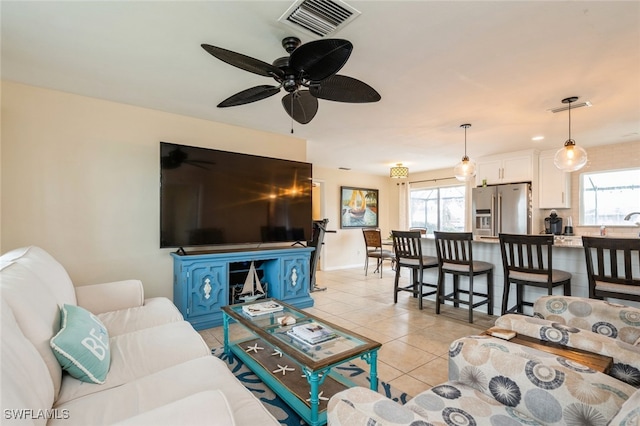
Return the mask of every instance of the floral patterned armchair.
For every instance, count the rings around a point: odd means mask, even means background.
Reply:
[[[520,334],[612,357],[614,362],[609,375],[636,387],[640,387],[640,309],[601,300],[566,296],[543,296],[534,303],[534,317],[510,314],[504,315],[496,320],[497,327],[513,330]]]
[[[612,377],[548,353],[488,336],[471,336],[453,341],[449,351],[449,381],[424,391],[403,405],[363,387],[350,388],[335,395],[330,399],[328,409],[328,425],[363,425],[512,425],[518,424],[537,425],[587,424],[616,425],[636,425],[640,416],[640,391]]]

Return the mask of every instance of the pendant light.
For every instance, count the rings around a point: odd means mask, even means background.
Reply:
[[[467,128],[471,127],[471,124],[463,124],[459,127],[463,127],[465,130],[465,148],[464,155],[460,163],[457,164],[454,169],[454,174],[457,179],[461,181],[469,181],[475,176],[476,172],[476,166],[475,162],[470,160],[466,153],[467,141]]]
[[[409,169],[408,168],[403,166],[402,163],[397,163],[397,165],[393,167],[391,167],[390,172],[390,177],[393,178],[407,178],[408,176]]]
[[[569,123],[569,137],[564,144],[564,147],[557,151],[554,157],[554,163],[556,167],[566,172],[572,172],[581,169],[587,162],[587,152],[581,147],[576,145],[575,141],[571,137],[571,103],[576,101],[579,97],[570,97],[562,100],[562,103],[568,103]]]

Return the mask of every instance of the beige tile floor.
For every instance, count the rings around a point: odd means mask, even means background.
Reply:
[[[492,326],[496,317],[474,311],[474,324],[467,323],[468,313],[466,307],[458,308],[443,305],[440,316],[435,314],[435,303],[426,298],[422,312],[418,309],[417,302],[408,292],[400,292],[397,305],[393,303],[393,286],[394,274],[386,264],[383,279],[371,269],[366,278],[362,268],[333,271],[319,271],[317,277],[318,287],[327,287],[326,291],[313,291],[314,307],[305,309],[312,314],[382,343],[378,356],[379,378],[412,396],[424,390],[447,380],[448,361],[447,357],[449,344],[457,338],[478,333]],[[199,332],[211,347],[222,346],[223,336],[222,326]],[[409,275],[408,270],[401,279],[406,282]]]

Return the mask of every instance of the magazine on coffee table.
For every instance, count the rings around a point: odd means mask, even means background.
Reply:
[[[316,322],[309,322],[309,323],[298,325],[291,328],[287,333],[293,337],[305,343],[313,345],[330,340],[338,336],[334,331]]]
[[[270,301],[265,302],[257,303],[247,305],[242,307],[244,313],[250,316],[257,316],[271,313],[278,312],[283,310],[283,306],[276,302]]]

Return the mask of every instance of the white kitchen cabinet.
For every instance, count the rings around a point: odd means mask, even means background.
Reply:
[[[486,184],[495,184],[534,181],[534,167],[537,167],[537,156],[534,150],[529,150],[481,158],[477,160],[476,185],[481,186],[486,179]]]
[[[571,183],[571,174],[563,171],[557,168],[554,163],[555,150],[551,151],[545,151],[540,154],[539,159],[539,177],[538,190],[539,208],[544,209],[567,208],[571,207],[570,193]]]

